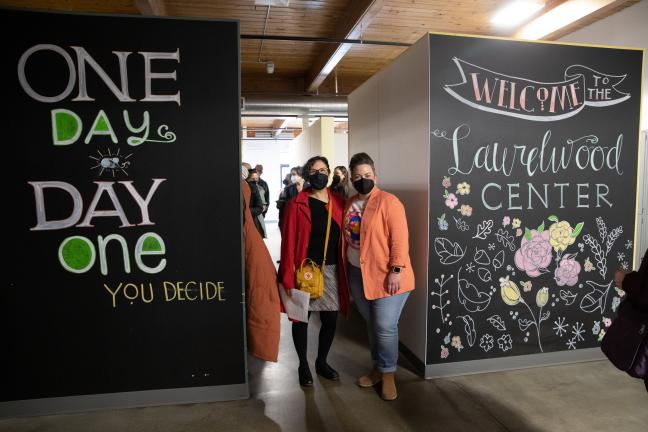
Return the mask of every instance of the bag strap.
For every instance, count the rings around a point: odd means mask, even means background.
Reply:
[[[322,270],[323,272],[324,268],[326,261],[327,252],[330,233],[331,221],[332,217],[333,199],[331,195],[329,193],[329,206],[328,215],[327,228],[324,249],[324,253],[322,266]]]

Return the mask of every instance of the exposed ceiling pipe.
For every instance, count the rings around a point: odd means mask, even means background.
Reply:
[[[348,117],[348,111],[347,98],[344,96],[330,97],[316,96],[271,96],[247,95],[242,98],[242,115],[247,116],[299,116],[306,115],[319,117],[323,116],[342,117]]]
[[[409,43],[386,41],[367,40],[357,39],[343,39],[319,37],[286,36],[272,35],[257,35],[244,34],[240,35],[240,39],[258,40],[288,41],[321,43],[340,44],[344,43],[347,44],[372,45],[393,46],[408,47],[413,45]]]

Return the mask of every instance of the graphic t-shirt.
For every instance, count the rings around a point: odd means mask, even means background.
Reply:
[[[344,233],[348,244],[347,251],[347,258],[349,263],[360,268],[360,230],[363,212],[366,205],[366,200],[356,200],[349,208],[345,215],[343,226],[344,226]]]

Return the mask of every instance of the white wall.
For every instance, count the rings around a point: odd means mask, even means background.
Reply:
[[[375,75],[349,96],[349,155],[366,151],[376,162],[377,183],[381,188],[398,196],[405,206],[410,234],[410,255],[416,278],[416,288],[410,297],[401,316],[399,336],[402,343],[424,364],[426,359],[428,282],[429,164],[429,98],[424,95],[429,94],[429,59],[428,38],[427,36],[401,55],[397,60]]]
[[[348,138],[348,134],[344,133],[335,133],[334,141],[335,149],[334,158],[330,161],[331,169],[332,169],[336,166],[344,166],[348,168],[349,157]]]
[[[648,131],[648,1],[644,0],[615,14],[568,35],[559,40],[563,42],[570,42],[644,48],[644,72],[642,94],[642,111],[640,127],[643,131]],[[635,250],[636,254],[636,262],[639,263],[644,252],[648,246],[648,198],[640,199],[637,215],[638,221],[638,236]],[[646,155],[642,154],[640,160],[639,197],[645,197],[648,193],[648,165]],[[648,150],[644,141],[642,152]]]
[[[264,173],[262,177],[269,185],[270,193],[270,200],[268,212],[265,219],[269,221],[274,221],[278,220],[278,213],[275,202],[277,200],[281,187],[280,164],[289,164],[288,155],[288,151],[289,141],[269,139],[265,140],[259,139],[244,139],[242,145],[242,161],[250,163],[253,168],[256,164],[260,164],[264,166]]]
[[[569,42],[595,44],[648,49],[648,1],[644,0],[613,15],[601,20],[559,39],[562,42]],[[648,72],[647,55],[644,51],[644,73],[642,97],[642,112],[641,127],[642,131],[648,129]]]

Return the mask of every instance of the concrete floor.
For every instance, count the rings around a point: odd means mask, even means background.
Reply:
[[[1,420],[0,431],[22,432],[31,431],[73,432],[80,431],[157,431],[398,431],[552,431],[587,431],[648,432],[648,395],[641,381],[633,379],[618,371],[606,361],[602,361],[423,381],[411,371],[404,359],[397,375],[400,398],[393,402],[383,402],[375,389],[360,389],[354,385],[355,378],[366,371],[369,361],[364,324],[355,310],[347,321],[341,318],[329,362],[341,373],[341,382],[330,382],[315,376],[315,386],[304,390],[299,387],[296,373],[297,361],[290,334],[290,323],[283,319],[280,356],[277,364],[264,363],[254,359],[249,360],[251,399],[242,401],[129,409],[77,414]],[[313,362],[316,355],[318,317],[311,317],[309,355]],[[269,241],[273,250],[275,241]]]

